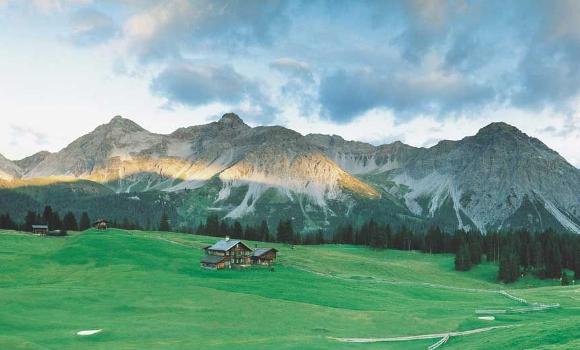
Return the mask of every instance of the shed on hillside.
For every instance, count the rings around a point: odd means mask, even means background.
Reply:
[[[49,230],[48,225],[32,225],[32,232],[35,234],[39,234],[44,235],[48,234]]]
[[[107,230],[108,226],[108,221],[104,219],[99,219],[93,223],[93,226],[98,230]]]

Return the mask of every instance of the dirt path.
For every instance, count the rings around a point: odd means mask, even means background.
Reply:
[[[448,333],[446,336],[442,338],[437,342],[428,347],[428,350],[434,350],[438,348],[444,344],[448,341],[450,337]]]
[[[190,245],[177,241],[165,238],[136,234],[126,231],[128,235],[129,236],[135,238],[143,238],[157,240],[166,242],[190,248],[195,248],[195,246],[194,245]]]
[[[291,266],[291,267],[320,276],[328,277],[347,281],[356,282],[360,282],[362,281],[374,283],[394,285],[402,285],[419,286],[459,291],[470,292],[495,293],[495,294],[503,292],[499,290],[489,289],[473,288],[457,287],[433,283],[425,282],[397,281],[379,279],[368,276],[371,278],[364,280],[357,280],[352,278],[339,276],[328,273],[321,272],[312,270],[306,268],[295,266]]]
[[[340,342],[357,343],[393,342],[406,341],[430,339],[435,339],[442,338],[439,342],[432,345],[433,346],[440,343],[437,347],[443,344],[451,337],[463,336],[485,332],[497,329],[500,329],[516,327],[516,325],[506,325],[502,326],[497,326],[481,328],[465,331],[457,332],[441,333],[420,335],[383,338],[347,338],[327,337]],[[435,347],[429,349],[435,349]]]
[[[492,315],[493,314],[503,314],[524,313],[540,311],[559,308],[560,304],[556,303],[552,304],[548,304],[533,302],[529,302],[525,299],[515,296],[505,291],[500,291],[499,294],[514,301],[518,302],[525,305],[524,307],[514,307],[506,309],[490,309],[476,310],[475,313],[478,314]]]

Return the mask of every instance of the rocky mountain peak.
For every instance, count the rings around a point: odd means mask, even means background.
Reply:
[[[117,115],[107,124],[101,126],[107,129],[116,129],[121,130],[127,132],[133,132],[146,131],[140,126],[131,120],[118,115]]]
[[[16,164],[26,172],[33,168],[40,163],[49,156],[51,155],[51,153],[47,151],[40,151],[30,156],[14,162]]]
[[[237,128],[241,127],[245,128],[249,128],[250,127],[246,124],[244,122],[237,114],[233,113],[225,113],[220,119],[217,123],[221,125],[228,126],[233,128]]]
[[[499,135],[506,136],[521,136],[526,135],[515,127],[511,125],[504,122],[493,122],[479,130],[476,136],[495,136]]]

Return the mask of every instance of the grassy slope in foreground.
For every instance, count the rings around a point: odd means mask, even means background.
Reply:
[[[514,328],[451,339],[444,347],[452,349],[528,348],[565,349],[578,348],[580,333],[580,288],[547,286],[527,288],[525,281],[515,286],[513,293],[533,301],[560,303],[563,308],[547,312],[497,316],[496,321],[479,321],[474,310],[519,306],[515,302],[491,292],[501,287],[493,281],[496,267],[483,265],[468,273],[452,272],[453,257],[427,255],[389,250],[380,252],[359,247],[331,245],[290,249],[279,244],[280,260],[275,272],[260,268],[241,271],[206,271],[199,268],[200,248],[216,239],[209,237],[165,233],[110,230],[105,232],[90,231],[64,238],[47,238],[12,232],[0,231],[0,324],[0,348],[5,349],[230,349],[279,348],[284,349],[424,349],[435,341],[427,340],[397,343],[359,344],[339,343],[327,337],[390,337],[464,330],[499,325],[518,325]],[[75,336],[76,331],[103,328],[103,333],[85,337]],[[470,291],[460,288],[478,288]]]

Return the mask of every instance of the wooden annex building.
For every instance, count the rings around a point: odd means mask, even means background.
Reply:
[[[275,263],[278,250],[274,248],[256,248],[253,253],[252,256],[252,263],[258,265],[270,265],[274,263]]]
[[[226,238],[204,248],[205,254],[200,261],[201,267],[212,269],[220,269],[236,267],[244,267],[252,265],[250,264],[268,265],[275,262],[277,250],[273,248],[257,248],[254,250],[240,240],[231,240],[227,235]]]
[[[108,221],[104,219],[99,219],[93,223],[93,226],[98,230],[107,230],[108,226]]]
[[[35,234],[46,235],[49,233],[49,229],[48,225],[32,225],[32,232]]]

